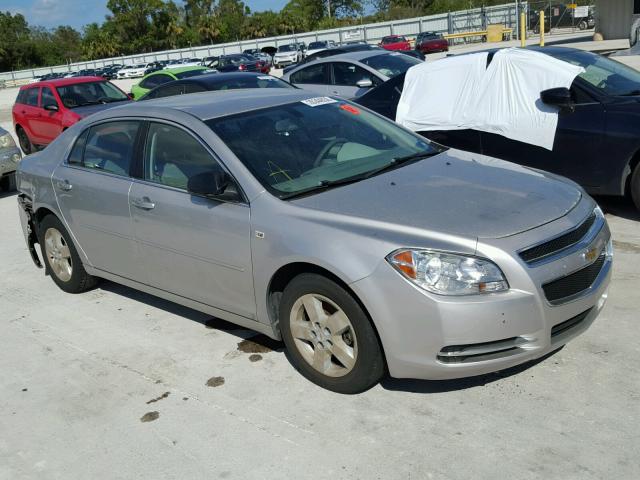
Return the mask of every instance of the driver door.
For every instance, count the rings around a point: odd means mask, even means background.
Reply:
[[[146,275],[145,283],[162,290],[248,318],[255,318],[256,305],[254,295],[250,243],[250,209],[247,203],[218,200],[188,193],[187,188],[189,179],[197,174],[222,168],[210,151],[188,131],[176,125],[151,121],[147,134],[142,178],[134,179],[129,198],[136,240]]]

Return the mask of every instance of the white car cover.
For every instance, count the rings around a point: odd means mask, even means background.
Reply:
[[[581,68],[539,52],[523,49],[511,48],[497,51],[487,69],[487,52],[456,56],[414,66],[407,71],[402,94],[397,109],[396,122],[414,131],[453,130],[472,129],[501,135],[511,139],[535,145],[552,150],[558,121],[558,108],[543,104],[540,98],[540,92],[552,88],[569,88],[577,75],[585,71]]]

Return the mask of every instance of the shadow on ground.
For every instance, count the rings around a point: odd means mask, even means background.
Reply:
[[[224,331],[229,333],[244,341],[243,345],[239,349],[244,348],[247,352],[251,349],[259,350],[261,346],[264,351],[281,351],[283,348],[283,344],[264,335],[232,323],[192,309],[164,299],[139,291],[129,287],[106,280],[102,280],[99,287],[101,289],[133,300],[201,324],[208,329]]]
[[[610,214],[622,218],[635,221],[640,221],[640,212],[629,198],[625,197],[602,196],[594,197],[594,198],[605,214]]]
[[[440,380],[436,381],[407,379],[395,379],[388,376],[381,381],[381,385],[385,390],[402,391],[414,393],[439,393],[469,389],[469,388],[480,387],[496,381],[516,375],[544,361],[558,352],[564,347],[561,347],[538,359],[528,362],[503,370],[483,375],[452,380]]]

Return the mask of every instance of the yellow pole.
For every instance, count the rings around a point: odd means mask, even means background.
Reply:
[[[545,14],[544,10],[540,10],[540,46],[543,47],[545,46]]]
[[[526,19],[525,14],[526,13],[522,12],[520,18],[520,31],[521,47],[525,47],[526,45]]]

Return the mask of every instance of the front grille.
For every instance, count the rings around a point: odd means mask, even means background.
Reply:
[[[567,233],[539,245],[527,249],[519,253],[520,257],[527,263],[530,264],[574,245],[580,241],[587,233],[594,223],[596,218],[595,213],[592,213],[582,224],[575,229]]]
[[[576,327],[582,323],[593,309],[589,309],[576,316],[557,325],[552,328],[551,333],[552,338]]]
[[[605,262],[606,256],[604,252],[594,263],[574,273],[562,278],[555,280],[544,285],[542,287],[546,297],[551,303],[559,303],[559,301],[577,294],[589,288],[597,278]]]

